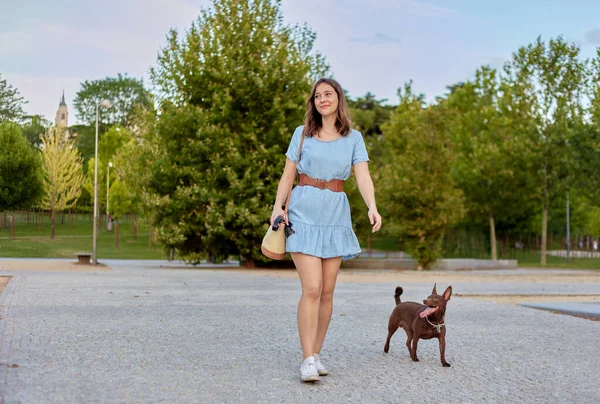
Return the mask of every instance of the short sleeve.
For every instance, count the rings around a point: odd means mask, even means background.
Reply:
[[[291,161],[297,162],[299,145],[300,145],[300,141],[303,131],[303,127],[301,126],[295,130],[287,150],[286,155]]]
[[[356,132],[355,134],[354,151],[353,149],[352,165],[362,162],[368,162],[369,159],[365,144],[362,134],[360,132]]]

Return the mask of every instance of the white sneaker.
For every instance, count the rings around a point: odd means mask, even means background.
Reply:
[[[317,371],[320,376],[324,376],[329,374],[328,370],[325,368],[320,359],[320,358],[319,354],[313,354],[314,360],[315,360],[315,364]]]
[[[301,380],[304,382],[312,382],[320,380],[319,374],[316,368],[314,356],[309,356],[311,357],[306,358],[302,364],[300,369],[301,373]]]

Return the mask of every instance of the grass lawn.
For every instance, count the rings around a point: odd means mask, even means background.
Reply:
[[[75,252],[92,252],[92,222],[89,215],[76,215],[71,226],[68,216],[65,216],[65,223],[56,220],[54,241],[50,237],[51,231],[50,222],[46,216],[43,223],[27,223],[23,217],[15,216],[15,240],[9,240],[9,228],[0,228],[0,257],[7,258],[64,258],[75,259]],[[98,230],[97,250],[98,258],[131,259],[166,259],[165,253],[159,244],[155,246],[149,244],[150,233],[149,224],[139,221],[137,240],[133,242],[133,224],[131,220],[122,220],[119,226],[120,249],[116,250],[114,224],[111,232],[106,231],[105,222]]]
[[[526,268],[553,268],[576,269],[600,269],[600,259],[596,258],[581,258],[571,259],[568,263],[564,257],[547,256],[547,265],[540,265],[540,256],[537,255],[528,259],[518,261],[519,267]]]
[[[50,237],[51,232],[49,219],[45,217],[42,223],[37,223],[28,222],[24,216],[15,215],[15,230],[16,240],[9,240],[9,229],[0,227],[0,258],[62,258],[75,259],[75,252],[92,252],[92,223],[90,214],[73,215],[73,224],[66,214],[61,224],[61,217],[57,216],[54,241]],[[150,236],[150,229],[148,224],[140,219],[137,240],[133,241],[133,224],[131,219],[121,221],[119,228],[120,237],[120,249],[116,250],[114,224],[112,231],[108,232],[104,223],[99,227],[97,248],[98,258],[117,259],[167,259],[166,255],[159,243],[155,246],[149,243]],[[500,256],[499,259],[518,259],[519,267],[587,269],[600,269],[600,259],[584,258],[572,259],[568,263],[565,258],[549,256],[545,266],[540,265],[539,253],[535,251],[510,250],[507,256]],[[372,248],[379,251],[398,251],[398,245],[395,239],[381,237],[374,237]],[[490,259],[485,255],[475,257],[459,256],[447,256],[447,258],[475,258]]]
[[[600,259],[596,258],[572,258],[568,263],[564,257],[547,256],[547,265],[541,265],[539,251],[526,251],[515,249],[510,249],[503,257],[501,253],[498,259],[516,259],[520,268],[553,268],[576,269],[600,269]],[[395,239],[381,237],[374,237],[372,249],[380,251],[398,251],[398,245]],[[466,258],[491,259],[489,252],[481,252],[475,256],[447,254],[444,258]]]

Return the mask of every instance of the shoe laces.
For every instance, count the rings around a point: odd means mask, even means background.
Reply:
[[[306,369],[309,371],[312,369],[316,368],[316,364],[315,361],[307,361],[305,364]]]

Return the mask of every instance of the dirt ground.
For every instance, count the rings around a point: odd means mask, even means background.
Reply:
[[[0,294],[1,294],[9,280],[10,280],[10,277],[4,277],[0,276]]]
[[[445,271],[427,271],[421,272],[406,270],[393,271],[389,270],[342,270],[339,275],[338,282],[364,283],[394,283],[398,284],[415,283],[440,283],[444,284],[461,283],[594,283],[600,283],[600,271],[582,270],[566,270],[552,271],[546,270],[517,272],[497,271],[459,271],[455,272]],[[96,271],[111,270],[108,266],[100,265],[96,266],[78,265],[75,261],[63,260],[8,260],[0,260],[0,271]],[[458,296],[504,303],[529,302],[580,302],[585,301],[600,302],[600,295],[557,295],[553,294],[541,295],[524,295],[496,294],[492,295],[464,294],[455,294]],[[253,275],[268,276],[292,279],[298,279],[298,273],[292,269],[256,269],[252,270],[239,268],[223,269]],[[0,276],[0,293],[10,278]]]
[[[0,260],[0,271],[22,271],[20,270],[29,271],[27,270],[36,271],[67,271],[71,270],[78,271],[82,271],[89,270],[93,271],[104,270],[109,270],[110,268],[100,264],[98,266],[88,265],[78,265],[75,260],[71,261],[67,260],[13,260],[7,259],[9,260]]]
[[[380,283],[388,282],[417,283],[437,282],[442,283],[471,283],[506,282],[513,283],[517,282],[532,283],[542,282],[547,283],[600,283],[600,271],[592,271],[564,270],[559,273],[554,273],[542,270],[538,273],[533,272],[523,273],[511,273],[488,271],[481,273],[474,271],[425,271],[421,272],[408,270],[396,271],[385,271],[369,270],[359,271],[341,270],[337,282]],[[258,270],[235,269],[237,271],[252,274],[285,278],[298,279],[296,270]]]
[[[435,271],[420,272],[414,271],[346,271],[342,270],[338,277],[338,282],[367,283],[384,283],[388,282],[400,284],[413,283],[440,283],[444,284],[461,283],[496,283],[500,282],[517,283],[600,283],[600,271],[576,271],[562,270],[555,273],[542,270],[538,273],[534,271],[523,273],[513,273],[509,274],[500,272],[488,271],[484,273],[477,273],[477,271],[461,271],[457,272]],[[588,294],[582,295],[564,295],[548,294],[544,295],[500,294],[455,294],[455,296],[466,297],[482,300],[504,303],[543,302],[600,302],[600,295],[592,295]],[[293,279],[299,278],[295,270],[239,270],[235,271],[259,275]]]

